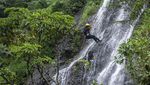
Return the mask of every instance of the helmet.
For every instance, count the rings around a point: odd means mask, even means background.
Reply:
[[[86,24],[85,26],[88,27],[91,25],[87,23]]]

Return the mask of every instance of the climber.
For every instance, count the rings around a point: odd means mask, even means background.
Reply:
[[[88,54],[87,59],[90,63],[90,59],[91,61],[94,57],[94,52],[92,51],[91,50]]]
[[[84,28],[84,32],[83,30],[85,37],[86,35],[86,39],[93,39],[98,43],[100,40],[95,36],[90,34],[90,29],[92,28],[90,24],[87,23]]]

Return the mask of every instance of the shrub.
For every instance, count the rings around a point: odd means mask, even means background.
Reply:
[[[126,66],[133,79],[135,80],[136,85],[148,85],[150,84],[149,79],[150,81],[150,41],[149,43],[150,39],[150,23],[149,25],[150,17],[150,9],[147,9],[142,17],[142,20],[140,25],[137,30],[135,30],[132,37],[128,42],[127,44],[123,43],[119,50],[119,52],[125,56],[127,61],[127,65]]]

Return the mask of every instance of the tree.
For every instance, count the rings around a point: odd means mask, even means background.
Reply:
[[[73,22],[74,24],[73,17],[64,14],[60,12],[51,13],[48,9],[44,9],[33,11],[23,8],[18,8],[12,7],[14,8],[9,8],[5,10],[5,13],[9,16],[5,18],[0,18],[0,29],[2,29],[0,32],[0,43],[6,47],[10,53],[10,57],[9,58],[11,58],[8,64],[8,61],[4,62],[4,61],[8,59],[6,56],[6,58],[2,57],[0,58],[4,65],[1,69],[5,69],[6,66],[11,72],[15,73],[15,79],[13,80],[14,84],[24,84],[27,77],[30,76],[32,80],[34,70],[38,70],[41,76],[42,80],[48,84],[49,81],[55,82],[50,75],[49,78],[45,77],[45,73],[44,71],[45,67],[44,65],[48,64],[55,68],[53,64],[57,64],[57,67],[59,67],[59,61],[55,62],[55,58],[56,60],[58,58],[56,49],[59,48],[57,45],[60,44],[60,40],[65,37],[72,38],[70,37],[78,36],[78,38],[75,38],[70,40],[72,44],[76,49],[78,47],[73,43],[78,42],[80,41],[76,41],[80,39],[78,30],[72,28]],[[2,77],[4,79],[0,80],[1,81],[7,81]],[[59,69],[60,68],[57,68],[57,73]],[[8,79],[10,78],[6,76]]]
[[[7,14],[4,13],[4,11],[6,8],[15,7],[23,8],[27,8],[31,10],[33,10],[46,8],[50,5],[48,3],[50,2],[46,0],[1,0],[0,3],[0,17],[4,17],[2,18],[7,17]]]
[[[77,14],[78,12],[82,10],[87,2],[87,0],[65,0],[67,1],[60,0],[62,1],[57,1],[55,5],[54,5],[52,9],[54,11],[52,12],[61,11],[68,14],[73,15]]]

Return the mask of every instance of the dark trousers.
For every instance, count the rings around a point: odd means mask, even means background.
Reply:
[[[96,43],[97,41],[97,44],[100,40],[98,38],[93,35],[86,35],[86,39],[94,39]]]

